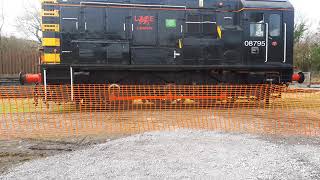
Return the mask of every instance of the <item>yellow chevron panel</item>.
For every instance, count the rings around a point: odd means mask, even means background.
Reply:
[[[182,39],[179,39],[178,42],[179,48],[182,49],[183,47]]]
[[[45,53],[43,59],[43,63],[48,64],[56,64],[60,63],[60,54],[49,54]]]
[[[220,26],[217,26],[217,28],[218,38],[221,39],[222,37],[222,31]]]
[[[42,46],[56,46],[54,47],[60,46],[60,39],[58,38],[43,38],[42,41]]]
[[[59,10],[54,10],[50,11],[42,10],[41,14],[43,18],[44,17],[59,17]]]
[[[58,24],[42,24],[42,30],[43,32],[47,31],[58,32],[60,31],[60,25]]]

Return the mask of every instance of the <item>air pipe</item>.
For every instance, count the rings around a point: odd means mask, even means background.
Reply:
[[[292,80],[293,82],[297,82],[301,84],[302,83],[305,81],[305,75],[301,72],[297,73],[292,75]]]
[[[19,74],[19,80],[21,85],[28,84],[33,84],[33,83],[37,84],[41,84],[42,82],[42,77],[41,73],[37,74],[25,74],[21,72]]]

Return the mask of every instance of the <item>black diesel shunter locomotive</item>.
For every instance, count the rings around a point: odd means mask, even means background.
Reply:
[[[293,75],[293,44],[294,10],[291,4],[285,0],[124,0],[43,0],[42,9],[43,52],[41,70],[41,75],[21,75],[21,81],[26,82],[42,81],[46,84],[75,84],[97,83],[108,84],[229,84],[255,84],[262,83],[285,84],[294,81],[303,81],[303,74]]]

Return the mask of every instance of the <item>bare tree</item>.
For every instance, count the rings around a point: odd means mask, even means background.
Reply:
[[[24,5],[25,9],[25,11],[23,15],[18,17],[16,20],[16,26],[15,24],[16,29],[27,37],[27,38],[36,40],[39,44],[40,43],[42,42],[41,37],[41,25],[40,8],[35,5],[31,3],[27,0],[26,3],[26,5]]]
[[[4,4],[2,0],[0,3],[1,3],[0,6],[0,62],[2,61],[3,57],[3,47],[2,32],[4,25],[5,21],[4,10]],[[0,67],[2,70],[2,64],[1,62]]]
[[[320,28],[318,28],[318,30],[314,30],[310,28],[310,24],[305,18],[301,17],[298,19],[296,19],[294,29],[294,62],[297,67],[298,67],[303,71],[320,71],[320,33],[319,35]],[[319,26],[320,27],[320,23]]]
[[[0,44],[1,42],[2,32],[4,25],[5,19],[4,12],[4,8],[3,1],[1,1],[0,8],[1,8],[0,11]]]

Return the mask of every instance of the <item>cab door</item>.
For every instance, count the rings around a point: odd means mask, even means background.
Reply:
[[[267,41],[268,47],[267,51],[268,51],[266,59],[266,62],[273,63],[278,63],[285,62],[286,54],[285,50],[284,49],[286,45],[286,33],[283,31],[286,31],[286,25],[283,21],[283,15],[281,11],[270,11],[265,13],[266,21],[267,19],[267,24],[266,24],[268,28],[266,32],[266,33],[268,37]]]
[[[244,11],[242,17],[243,15],[242,26],[243,24],[244,34],[244,40],[243,44],[244,54],[246,57],[246,64],[255,65],[260,65],[265,63],[268,51],[266,31],[266,27],[268,23],[264,12],[248,11]]]
[[[286,51],[283,49],[286,49],[286,25],[283,21],[283,13],[280,11],[261,11],[257,12],[253,11],[247,11],[249,12],[244,12],[243,17],[244,37],[244,49],[247,56],[247,64],[256,65],[254,64],[276,63],[280,63],[285,62],[286,56]]]

